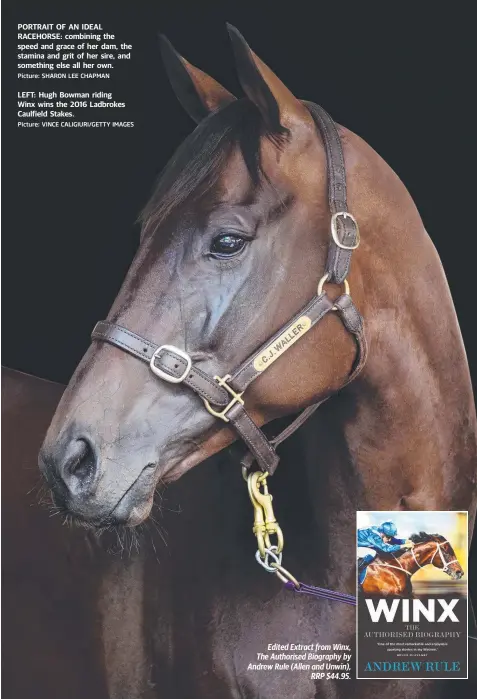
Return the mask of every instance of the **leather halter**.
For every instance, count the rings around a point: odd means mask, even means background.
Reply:
[[[300,413],[286,429],[270,441],[245,410],[243,395],[248,386],[272,364],[269,352],[276,343],[280,343],[280,355],[331,311],[336,312],[357,343],[357,354],[353,369],[345,384],[351,382],[362,369],[366,360],[367,350],[362,317],[352,301],[346,279],[349,269],[352,251],[359,246],[359,229],[355,219],[348,211],[345,167],[341,142],[336,125],[326,111],[313,103],[305,102],[321,132],[326,153],[328,172],[328,195],[331,214],[331,235],[325,273],[319,282],[316,296],[231,374],[211,377],[200,368],[184,350],[170,345],[158,345],[117,324],[106,321],[98,322],[92,332],[92,339],[109,343],[148,363],[153,373],[166,382],[185,385],[201,397],[207,410],[216,417],[231,425],[246,444],[248,452],[242,461],[243,466],[249,469],[255,459],[261,470],[273,474],[280,460],[274,449],[304,423],[320,404],[311,405]],[[329,298],[323,286],[328,282],[344,285],[344,293],[334,301]]]

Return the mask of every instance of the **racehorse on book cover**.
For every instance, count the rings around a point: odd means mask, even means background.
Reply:
[[[99,602],[105,626],[105,665],[110,696],[116,699],[158,697],[331,697],[426,697],[449,696],[446,682],[313,681],[307,673],[250,673],[245,669],[270,642],[354,643],[355,612],[348,606],[295,594],[256,565],[249,514],[250,503],[240,471],[227,458],[208,459],[235,442],[235,428],[252,437],[246,445],[265,459],[275,458],[272,440],[279,419],[281,427],[310,406],[323,405],[279,448],[281,463],[269,484],[286,543],[286,566],[296,577],[333,590],[355,593],[355,510],[429,509],[469,510],[471,525],[475,514],[476,419],[468,367],[453,304],[440,261],[410,195],[398,177],[371,147],[345,127],[337,127],[345,162],[329,159],[330,131],[316,126],[317,106],[298,100],[234,29],[230,28],[238,73],[246,97],[239,99],[162,42],[166,66],[178,98],[198,125],[168,164],[144,213],[141,244],[105,324],[116,329],[113,343],[95,338],[62,397],[40,452],[40,467],[53,492],[56,507],[77,522],[99,529],[145,525],[162,486],[170,484],[160,526],[167,531],[168,547],[158,549],[155,534],[126,565],[113,565],[103,576]],[[324,309],[319,323],[295,322],[296,339],[267,366],[253,361],[254,381],[243,393],[230,383],[230,370],[241,365],[301,310],[320,303]],[[343,186],[345,170],[349,208],[332,231],[332,264],[355,248],[345,285],[341,274],[328,274],[331,213],[327,187]],[[361,245],[342,242],[351,222],[359,222]],[[206,397],[229,393],[228,417]],[[367,362],[357,359],[356,333],[366,334]]]
[[[380,552],[366,568],[366,574],[359,588],[367,595],[390,596],[413,596],[412,576],[425,566],[431,565],[441,570],[455,580],[459,580],[464,574],[463,569],[457,558],[451,543],[439,534],[428,534],[424,532],[411,535],[410,540],[415,544],[412,548],[394,553],[388,553]]]

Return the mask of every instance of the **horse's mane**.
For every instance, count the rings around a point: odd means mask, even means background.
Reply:
[[[413,534],[408,538],[416,544],[419,543],[424,543],[430,541],[434,541],[444,538],[438,534],[429,534],[425,532],[421,531],[421,532]]]
[[[279,148],[284,136],[268,133],[263,120],[256,106],[246,98],[235,101],[204,119],[179,147],[161,173],[153,195],[141,214],[140,219],[143,225],[142,235],[148,230],[155,230],[158,224],[175,209],[186,201],[197,198],[214,186],[227,160],[235,146],[239,148],[251,178],[252,184],[258,185],[263,176],[260,160],[260,138],[264,135],[269,136]]]

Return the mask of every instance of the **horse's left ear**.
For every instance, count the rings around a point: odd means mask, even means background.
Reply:
[[[211,113],[220,109],[236,99],[233,95],[210,76],[191,64],[177,52],[170,42],[164,35],[160,35],[161,53],[170,82],[179,101],[187,112],[196,123],[200,122]]]
[[[299,127],[312,128],[314,131],[314,122],[307,108],[290,91],[268,66],[254,53],[238,30],[228,23],[227,28],[230,36],[234,52],[239,81],[247,96],[258,108],[269,130],[274,133],[296,132]]]

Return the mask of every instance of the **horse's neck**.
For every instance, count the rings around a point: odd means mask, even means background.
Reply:
[[[351,292],[364,319],[369,348],[368,360],[361,376],[345,389],[346,400],[353,405],[343,406],[344,434],[355,469],[360,477],[369,509],[468,509],[475,489],[469,486],[475,481],[475,461],[477,457],[477,425],[469,369],[453,303],[440,260],[409,193],[390,167],[368,146],[347,132],[345,152],[347,159],[347,176],[354,189],[354,200],[367,249],[358,250],[353,259],[350,276]]]
[[[431,542],[427,543],[421,547],[415,547],[414,551],[418,561],[419,561],[419,567],[423,567],[434,563],[435,556],[438,554],[439,548],[438,542]]]
[[[360,486],[353,468],[334,401],[329,401],[292,437],[280,447],[281,461],[276,474],[269,482],[270,491],[274,494],[275,510],[284,529],[285,543],[284,566],[296,564],[303,581],[345,591],[352,591],[355,585],[356,515]]]
[[[475,413],[468,403],[472,396],[464,357],[457,351],[460,364],[455,371],[450,368],[450,382],[462,391],[467,416],[457,404],[455,387],[449,384],[449,377],[436,375],[432,365],[433,349],[426,355],[422,347],[415,348],[415,357],[408,358],[402,344],[410,341],[405,331],[396,337],[394,324],[384,322],[379,335],[371,322],[368,333],[371,343],[369,360],[363,376],[321,406],[299,432],[281,447],[282,460],[276,476],[269,483],[278,508],[285,507],[290,516],[285,525],[296,532],[295,550],[305,549],[314,553],[302,555],[315,569],[308,571],[315,578],[327,572],[322,582],[337,586],[348,582],[355,555],[356,510],[437,509],[474,509],[474,488],[469,486],[475,467]],[[302,494],[294,505],[290,498],[291,487]],[[290,547],[290,536],[285,528],[285,539]],[[447,411],[448,397],[453,410]],[[419,568],[413,563],[413,573]]]
[[[468,485],[474,480],[476,453],[476,418],[467,365],[455,318],[448,309],[448,319],[443,319],[443,329],[423,327],[419,335],[405,312],[402,319],[393,311],[376,311],[367,322],[370,349],[368,362],[362,375],[343,392],[341,407],[344,435],[353,464],[353,469],[361,484],[363,496],[359,503],[359,509],[473,509],[472,499],[476,490]]]
[[[384,563],[394,565],[397,567],[402,569],[407,572],[412,576],[419,568],[419,567],[413,557],[411,552],[404,552],[401,556],[390,559],[381,559]]]

